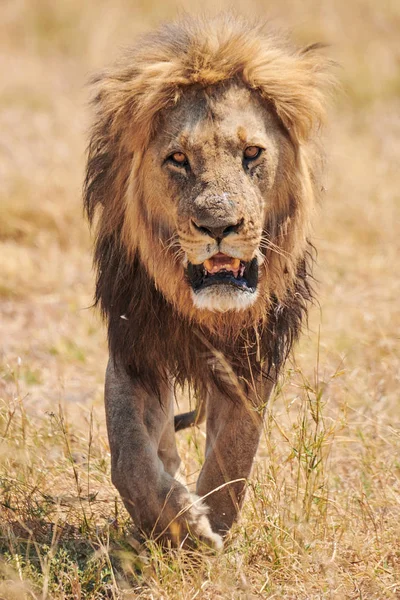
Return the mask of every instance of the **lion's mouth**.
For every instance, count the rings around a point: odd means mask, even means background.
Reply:
[[[248,262],[241,261],[240,259],[231,257],[222,253],[218,253],[201,264],[196,265],[189,262],[186,271],[188,280],[193,289],[196,293],[210,286],[223,284],[235,287],[239,290],[253,293],[256,291],[258,280],[258,263],[256,257]]]

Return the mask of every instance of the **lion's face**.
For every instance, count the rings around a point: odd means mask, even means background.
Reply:
[[[267,283],[267,270],[265,264],[265,226],[270,214],[279,212],[279,199],[275,191],[276,183],[293,149],[276,116],[255,93],[237,83],[202,90],[193,88],[187,91],[176,107],[167,111],[160,123],[154,138],[143,156],[145,209],[151,222],[159,225],[159,238],[164,239],[165,255],[170,261],[170,276],[175,279],[177,286],[184,286],[190,294],[194,308],[212,311],[244,310],[252,306]]]

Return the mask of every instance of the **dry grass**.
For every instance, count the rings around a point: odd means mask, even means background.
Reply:
[[[400,342],[400,230],[400,45],[400,4],[387,0],[378,5],[371,0],[285,0],[269,2],[270,14],[278,25],[289,25],[299,41],[319,40],[332,43],[331,53],[341,63],[344,92],[331,119],[328,192],[316,225],[315,242],[319,249],[320,306],[311,315],[309,335],[304,337],[271,405],[242,520],[236,527],[222,557],[204,553],[161,553],[154,543],[139,549],[130,537],[128,520],[112,486],[102,404],[102,382],[106,357],[105,332],[91,310],[92,280],[89,235],[81,214],[80,193],[84,160],[86,120],[84,83],[89,72],[109,62],[136,33],[177,12],[175,2],[87,1],[3,1],[0,37],[0,179],[0,293],[2,344],[0,359],[0,598],[8,599],[183,598],[400,599],[400,411],[399,404]],[[179,447],[191,481],[200,467],[203,432],[180,434]],[[233,2],[238,9],[266,15],[263,1]],[[212,9],[215,3],[207,0],[200,5]]]

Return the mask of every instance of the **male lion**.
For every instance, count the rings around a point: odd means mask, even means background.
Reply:
[[[192,535],[218,548],[237,516],[260,437],[265,406],[280,369],[298,333],[310,299],[309,222],[320,186],[315,147],[316,131],[324,116],[326,89],[330,86],[329,61],[320,54],[318,45],[296,50],[286,41],[240,19],[226,16],[208,20],[187,17],[143,37],[119,64],[96,78],[95,119],[90,142],[85,187],[85,205],[90,222],[99,208],[95,253],[97,272],[96,299],[108,321],[108,336],[111,357],[106,372],[105,403],[112,462],[112,479],[140,532],[179,544]],[[197,410],[175,418],[175,430],[193,424],[206,414],[207,432],[205,460],[198,479],[196,497],[174,478],[180,462],[174,437],[174,384],[189,384],[200,402]]]

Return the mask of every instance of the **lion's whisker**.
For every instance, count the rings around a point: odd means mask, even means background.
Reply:
[[[264,236],[262,236],[261,241],[259,245],[262,248],[264,248],[272,251],[285,258],[291,258],[292,254],[284,250],[277,245],[269,239]]]

